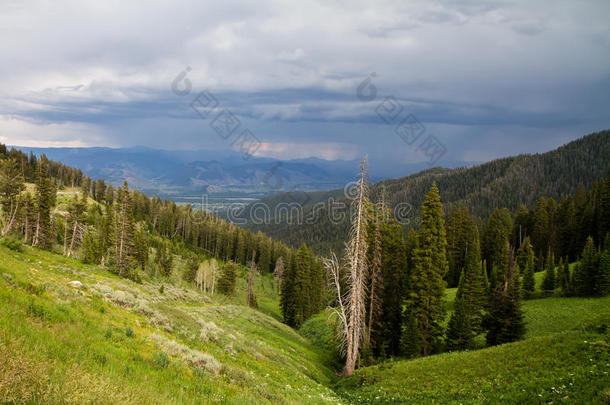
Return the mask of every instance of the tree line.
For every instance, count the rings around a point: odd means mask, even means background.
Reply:
[[[78,170],[49,160],[44,156],[27,155],[15,149],[8,150],[5,145],[0,144],[0,182],[1,236],[16,234],[26,243],[39,248],[57,250],[68,256],[76,255],[85,262],[106,267],[122,276],[137,280],[140,271],[147,271],[153,275],[167,277],[175,268],[176,256],[184,265],[183,278],[195,283],[211,271],[200,267],[204,257],[212,257],[228,263],[218,275],[218,291],[230,295],[234,289],[237,265],[249,266],[264,275],[275,271],[283,290],[307,292],[307,300],[284,298],[292,303],[283,305],[286,322],[296,326],[321,308],[323,282],[320,262],[306,246],[296,250],[271,239],[260,232],[256,234],[220,219],[212,213],[193,209],[192,205],[181,205],[155,197],[149,197],[128,187],[127,183],[115,188],[101,179],[93,180]],[[61,192],[67,187],[77,188],[68,201],[58,204],[58,198],[65,199]],[[278,272],[278,263],[285,263],[286,271]],[[216,271],[212,275],[216,281]]]

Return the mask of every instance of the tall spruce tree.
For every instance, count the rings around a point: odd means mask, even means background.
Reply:
[[[610,234],[606,234],[605,241],[604,240],[603,250],[600,255],[599,260],[599,267],[598,274],[597,289],[598,295],[602,296],[610,294]]]
[[[560,258],[559,266],[558,279],[558,284],[560,288],[563,295],[566,296],[570,295],[570,274],[568,258],[567,255],[564,262],[564,258]]]
[[[499,268],[499,281],[490,296],[489,301],[488,313],[485,318],[483,324],[487,331],[486,339],[488,345],[495,345],[515,341],[521,339],[525,333],[525,325],[522,307],[522,296],[519,269],[512,256],[512,250],[507,239],[505,242],[505,249],[504,254],[505,258],[503,267]]]
[[[392,219],[387,219],[383,227],[382,238],[382,274],[383,280],[381,294],[382,299],[381,302],[382,311],[381,316],[383,335],[378,338],[380,344],[384,346],[384,352],[388,355],[396,355],[400,354],[401,346],[403,301],[402,297],[404,296],[403,288],[404,282],[403,280],[406,276],[406,268],[405,245],[403,239],[403,233],[401,227]]]
[[[528,237],[526,237],[521,245],[517,258],[517,263],[520,269],[523,269],[523,292],[526,297],[530,296],[535,291],[535,257],[533,248]]]
[[[55,198],[55,190],[48,175],[48,170],[46,158],[41,157],[38,161],[35,186],[36,186],[35,204],[36,214],[36,221],[33,239],[33,245],[45,249],[50,247],[51,241],[51,208],[53,207]]]
[[[403,346],[413,345],[419,348],[419,354],[425,356],[431,354],[439,347],[443,334],[442,324],[445,316],[445,309],[443,298],[445,287],[444,277],[448,269],[446,254],[447,243],[442,210],[442,206],[437,186],[433,183],[431,190],[425,197],[421,213],[421,225],[418,235],[418,245],[415,249],[413,259],[414,265],[410,275],[409,291],[405,303],[406,318],[413,316],[415,320],[409,320],[410,324],[415,323],[417,336],[412,336],[416,341],[408,341],[403,337]],[[412,331],[406,331],[408,336]]]
[[[483,274],[484,270],[481,265],[479,246],[479,240],[476,229],[467,248],[467,253],[466,262],[461,275],[459,284],[454,303],[454,312],[449,323],[447,337],[448,348],[455,350],[462,350],[470,347],[475,336],[482,332],[482,324],[487,297],[486,296],[486,288]]]
[[[542,287],[543,290],[549,292],[554,290],[556,286],[556,274],[555,270],[554,257],[549,249],[547,256],[546,263],[546,269],[543,280]]]
[[[512,230],[512,219],[510,213],[507,209],[497,210],[496,208],[490,216],[484,238],[484,255],[487,265],[487,269],[491,281],[491,272],[494,267],[503,267],[504,242],[510,237]]]
[[[446,278],[449,287],[457,287],[461,272],[465,265],[466,257],[466,251],[473,233],[476,228],[473,220],[465,207],[461,208],[451,205],[447,219],[447,256],[449,265],[449,269]]]
[[[599,256],[592,237],[588,237],[579,262],[574,271],[573,280],[573,287],[574,293],[578,296],[591,296],[596,295],[597,289],[596,283],[598,279]]]
[[[134,237],[133,233],[134,229],[133,212],[132,202],[130,192],[126,182],[124,182],[123,187],[120,188],[119,195],[116,219],[115,241],[116,245],[115,249],[116,255],[116,267],[119,275],[124,276],[132,276],[131,272],[133,264],[134,244]]]
[[[220,276],[218,280],[218,292],[224,295],[229,296],[233,295],[235,291],[235,286],[236,282],[237,274],[239,267],[236,263],[232,262],[227,262],[222,268]]]
[[[0,236],[4,236],[13,229],[15,225],[17,214],[19,210],[19,194],[25,189],[24,178],[19,168],[15,159],[5,159],[0,161],[0,206],[2,209],[2,225],[0,228]]]

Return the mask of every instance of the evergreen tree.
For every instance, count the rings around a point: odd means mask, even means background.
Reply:
[[[588,237],[579,262],[574,271],[573,284],[574,293],[578,296],[591,296],[596,294],[597,290],[596,282],[598,281],[598,274],[599,256],[594,244],[593,238]]]
[[[93,230],[89,230],[85,235],[82,241],[81,246],[82,254],[84,263],[93,264],[99,264],[102,258],[103,252],[101,244],[101,237],[98,232]]]
[[[507,209],[496,209],[489,218],[484,240],[484,247],[485,245],[484,255],[487,265],[487,269],[490,273],[494,266],[499,267],[503,267],[504,242],[509,239],[512,231],[512,219],[510,213]]]
[[[414,252],[414,267],[410,275],[409,292],[405,304],[408,316],[414,316],[418,331],[419,342],[407,342],[403,338],[403,345],[413,344],[420,348],[419,354],[426,356],[435,351],[439,346],[443,333],[442,323],[445,316],[445,309],[443,299],[445,284],[443,278],[448,269],[446,254],[447,244],[439,192],[434,182],[432,188],[425,198],[421,213],[421,226],[418,236],[418,246]]]
[[[458,350],[465,349],[471,346],[473,338],[482,331],[483,312],[486,302],[486,288],[483,275],[485,271],[481,266],[479,247],[479,240],[476,229],[467,250],[467,257],[465,265],[461,275],[459,284],[454,303],[454,312],[450,320],[447,335],[448,347],[453,350]]]
[[[517,260],[517,264],[520,269],[524,269],[523,274],[523,291],[525,296],[529,296],[535,291],[535,278],[534,274],[535,270],[535,257],[532,245],[531,244],[529,238],[526,238],[519,249]]]
[[[146,265],[148,262],[149,249],[148,246],[148,239],[144,227],[140,223],[135,233],[134,240],[134,257],[137,264],[144,272],[146,269]]]
[[[4,236],[11,231],[15,224],[15,220],[19,209],[19,195],[25,188],[24,179],[14,159],[5,159],[0,161],[0,204],[2,216],[1,215],[2,225],[0,231],[0,236]]]
[[[546,198],[539,198],[536,202],[532,220],[533,221],[532,240],[535,252],[546,252],[549,248],[549,239],[550,235],[549,224],[549,215]],[[540,268],[543,268],[542,264]]]
[[[495,345],[515,341],[521,339],[525,333],[525,325],[523,313],[521,306],[522,299],[519,270],[511,256],[508,240],[506,242],[505,255],[508,259],[507,266],[501,269],[502,271],[501,280],[491,294],[489,301],[489,312],[484,320],[484,326],[487,330],[486,340],[488,345]]]
[[[133,210],[131,197],[126,181],[123,186],[119,191],[119,195],[117,215],[116,219],[115,240],[116,245],[115,249],[116,255],[115,257],[118,274],[122,276],[131,276],[132,265],[134,249],[134,239],[133,232],[134,228],[133,217]]]
[[[447,219],[447,256],[449,265],[449,269],[446,278],[449,287],[457,287],[461,272],[465,264],[467,247],[474,231],[476,227],[466,208],[459,208],[453,205],[451,205]]]
[[[66,221],[67,228],[71,229],[71,234],[69,246],[66,252],[66,243],[64,243],[64,251],[67,257],[70,257],[80,241],[86,232],[86,228],[83,224],[84,220],[83,215],[87,207],[86,202],[80,201],[75,193],[73,199],[68,206],[68,217]],[[68,236],[67,233],[64,237],[64,241],[67,242]]]
[[[234,294],[237,275],[239,268],[237,264],[233,262],[227,262],[223,267],[218,282],[218,292],[224,295],[229,296]]]
[[[543,281],[542,287],[543,291],[553,291],[555,288],[555,281],[556,277],[555,272],[554,260],[550,251],[550,249],[547,256],[546,265],[546,269]]]
[[[382,289],[380,290],[381,302],[381,320],[383,335],[378,337],[379,343],[385,346],[386,355],[398,355],[401,349],[403,292],[402,288],[404,283],[402,278],[406,277],[406,267],[405,248],[402,229],[393,219],[389,219],[383,227],[382,238],[382,252],[381,256],[382,266]]]
[[[38,161],[36,177],[36,223],[33,238],[33,245],[42,248],[49,248],[51,243],[51,217],[50,212],[54,204],[55,196],[55,190],[48,175],[46,159],[40,158]]]
[[[293,303],[294,319],[292,326],[298,329],[306,319],[312,315],[312,311],[310,297],[313,280],[311,276],[312,254],[304,243],[297,251],[295,255],[294,284],[294,299]]]
[[[158,247],[155,257],[155,261],[161,273],[165,277],[169,277],[171,273],[173,264],[173,256],[171,252],[166,243],[161,242]]]
[[[599,262],[599,266],[597,286],[597,291],[598,295],[602,296],[610,294],[610,234],[606,234],[603,251],[600,255]]]
[[[251,261],[250,266],[248,279],[247,294],[247,302],[249,307],[252,308],[257,309],[258,307],[256,296],[254,292],[254,283],[255,275],[257,272],[257,267],[254,260],[255,255],[254,253]]]
[[[270,252],[271,247],[268,242],[268,240],[259,230],[258,237],[258,253],[259,251],[258,260],[258,268],[261,274],[268,274],[271,270],[271,250]]]
[[[567,255],[564,262],[564,258],[560,258],[559,268],[558,281],[559,287],[561,288],[562,294],[566,296],[570,295],[570,275],[569,264]]]
[[[98,202],[102,203],[104,200],[106,193],[106,185],[103,179],[97,179],[95,186],[95,200]]]
[[[282,280],[280,294],[280,307],[282,311],[283,321],[288,325],[294,325],[295,315],[295,280],[296,272],[295,253],[291,254],[291,255]]]

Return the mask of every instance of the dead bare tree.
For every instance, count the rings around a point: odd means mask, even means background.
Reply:
[[[257,271],[257,267],[255,263],[255,252],[253,252],[252,257],[250,264],[250,269],[248,281],[248,292],[247,297],[248,305],[252,308],[258,308],[256,297],[253,290],[254,277]]]
[[[362,161],[359,181],[355,186],[352,223],[349,240],[346,245],[344,262],[347,268],[346,280],[347,290],[344,295],[341,288],[341,271],[339,262],[333,252],[330,259],[325,260],[325,267],[329,272],[336,291],[339,309],[334,309],[340,320],[342,348],[346,357],[344,372],[345,376],[351,376],[356,366],[359,356],[361,344],[366,340],[366,310],[365,306],[366,294],[366,284],[368,272],[366,235],[368,192],[366,180],[367,172],[367,160]]]
[[[284,274],[285,267],[284,263],[284,259],[281,255],[276,261],[273,273],[277,283],[278,288],[280,287]]]

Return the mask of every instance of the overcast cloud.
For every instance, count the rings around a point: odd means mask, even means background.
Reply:
[[[393,96],[448,148],[444,160],[484,160],[515,153],[545,151],[593,131],[610,128],[610,1],[597,1],[331,1],[307,2],[226,0],[221,2],[183,1],[4,1],[0,5],[0,143],[34,146],[125,146],[142,145],[169,149],[192,148],[222,149],[231,146],[188,106],[199,91],[207,89],[264,143],[256,154],[286,158],[310,156],[352,159],[366,152],[398,162],[424,160],[375,114],[375,108],[387,96]],[[366,103],[356,98],[356,87],[374,71],[377,99]],[[188,96],[177,96],[171,90],[171,82],[188,67],[193,90]]]

